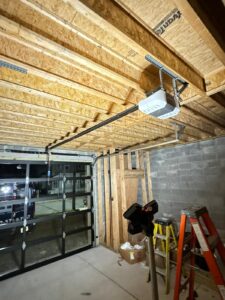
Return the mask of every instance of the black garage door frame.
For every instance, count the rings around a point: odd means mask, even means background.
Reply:
[[[61,165],[62,171],[62,176],[55,178],[47,178],[47,173],[45,178],[30,178],[30,167],[33,165],[46,165],[46,162],[36,161],[10,161],[0,160],[0,164],[18,164],[26,165],[26,174],[24,179],[0,179],[0,184],[8,183],[12,183],[16,182],[25,185],[24,198],[15,200],[1,201],[1,205],[24,204],[24,212],[22,221],[18,220],[16,222],[0,223],[0,236],[3,231],[20,229],[22,233],[20,241],[14,245],[9,245],[0,248],[0,259],[3,254],[8,253],[14,253],[15,251],[19,251],[20,261],[18,269],[0,275],[0,281],[22,273],[45,265],[75,254],[93,247],[95,241],[94,226],[93,201],[93,169],[91,163],[71,162],[51,162],[51,166],[55,164]],[[62,185],[62,210],[61,212],[50,215],[43,216],[33,219],[27,217],[29,204],[38,202],[41,199],[31,198],[29,190],[30,183],[39,182],[45,182],[47,181],[59,181]],[[26,265],[26,253],[28,249],[36,245],[51,241],[56,239],[60,240],[61,245],[59,254],[53,257],[45,259],[39,262],[33,263],[30,265]],[[59,220],[61,225],[61,233],[40,238],[35,240],[27,240],[27,228],[35,223],[35,225],[54,220]],[[75,250],[66,250],[66,239],[71,236],[82,232],[89,232],[91,237],[88,244]],[[90,216],[90,225],[76,229],[68,230],[66,228],[66,221],[69,217],[78,216],[76,215]],[[82,210],[75,210],[76,198],[81,196],[88,196],[90,200],[89,208]],[[80,180],[84,181],[88,180],[91,184],[90,191],[76,191],[76,182]],[[90,167],[90,174],[83,176],[77,176],[77,166],[81,164]],[[73,176],[67,177],[64,166],[73,164]],[[72,198],[72,211],[66,211],[66,203],[68,195]],[[66,188],[66,184],[69,180],[73,182],[73,187],[71,192],[67,193]],[[51,196],[46,198],[41,198],[42,201],[47,200],[51,200]]]

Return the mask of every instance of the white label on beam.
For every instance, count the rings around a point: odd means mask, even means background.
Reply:
[[[209,251],[209,249],[204,237],[200,227],[198,223],[195,223],[191,225],[193,226],[193,227],[198,240],[201,247],[202,251]]]

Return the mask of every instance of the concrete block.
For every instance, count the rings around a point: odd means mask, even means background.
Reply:
[[[185,160],[188,162],[201,161],[202,160],[202,156],[200,155],[194,154],[196,155],[190,155],[185,157]]]
[[[220,137],[222,138],[217,138],[216,140],[216,144],[217,146],[221,145],[225,146],[225,137]]]
[[[211,154],[215,153],[215,149],[216,149],[214,145],[209,145],[211,146],[204,147],[201,149],[201,153],[208,154],[213,153]]]
[[[208,168],[212,168],[215,167],[220,168],[221,166],[221,161],[217,160],[213,160],[211,161],[207,161],[206,163],[206,167],[205,165],[206,171]],[[224,166],[225,164],[225,158],[224,160]]]
[[[179,169],[181,170],[185,169],[183,170],[190,170],[192,166],[191,165],[191,164],[187,162],[185,163],[183,162],[179,164]]]
[[[204,174],[206,175],[210,174],[211,175],[217,175],[218,174],[219,176],[220,170],[221,169],[216,166],[212,166],[204,169]]]
[[[218,160],[225,159],[225,149],[220,149],[216,152],[216,156]]]
[[[201,169],[205,168],[207,165],[207,161],[201,160],[199,161],[197,161],[191,162],[191,168],[192,170]]]
[[[217,154],[215,153],[210,153],[206,154],[203,154],[203,159],[206,160],[216,160],[218,153]]]
[[[164,149],[158,152],[155,149],[154,160],[160,161],[160,163],[153,163],[151,171],[154,172],[152,178],[153,190],[153,194],[160,203],[162,212],[170,213],[176,216],[179,221],[180,215],[180,210],[185,207],[197,204],[197,205],[208,206],[218,220],[217,224],[221,229],[224,222],[219,219],[224,218],[225,206],[225,146],[225,138],[220,141],[209,141],[186,145],[178,146],[168,149]]]
[[[223,159],[218,162],[221,167],[225,167],[225,159]]]
[[[204,141],[203,141],[198,144],[201,144],[201,147],[214,146],[216,145],[216,140],[215,139]]]

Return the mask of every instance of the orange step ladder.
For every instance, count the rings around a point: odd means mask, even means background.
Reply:
[[[194,300],[194,274],[195,254],[192,250],[191,253],[190,262],[191,266],[190,275],[188,279],[182,284],[181,283],[182,263],[183,259],[183,249],[185,236],[185,232],[187,217],[189,218],[191,225],[191,246],[194,251],[196,240],[197,239],[199,243],[210,272],[212,274],[214,281],[218,288],[221,299],[225,300],[225,281],[222,273],[219,267],[216,259],[213,253],[213,251],[215,248],[218,252],[224,265],[225,265],[225,248],[211,219],[209,216],[208,211],[206,207],[190,207],[192,208],[185,209],[181,211],[181,217],[179,238],[178,245],[177,260],[176,279],[174,293],[174,300],[178,300],[181,291],[189,284],[189,295],[188,300]],[[208,232],[208,233],[205,233],[205,226]],[[209,233],[209,238],[205,235]],[[204,228],[202,225],[203,222]]]

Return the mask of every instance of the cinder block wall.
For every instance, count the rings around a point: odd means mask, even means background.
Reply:
[[[218,139],[201,142],[157,150],[150,151],[152,184],[153,190],[153,196],[159,203],[159,214],[165,213],[173,215],[178,222],[180,219],[180,210],[185,207],[192,205],[203,205],[207,207],[215,224],[219,230],[222,238],[225,242],[225,138],[218,138]]]

